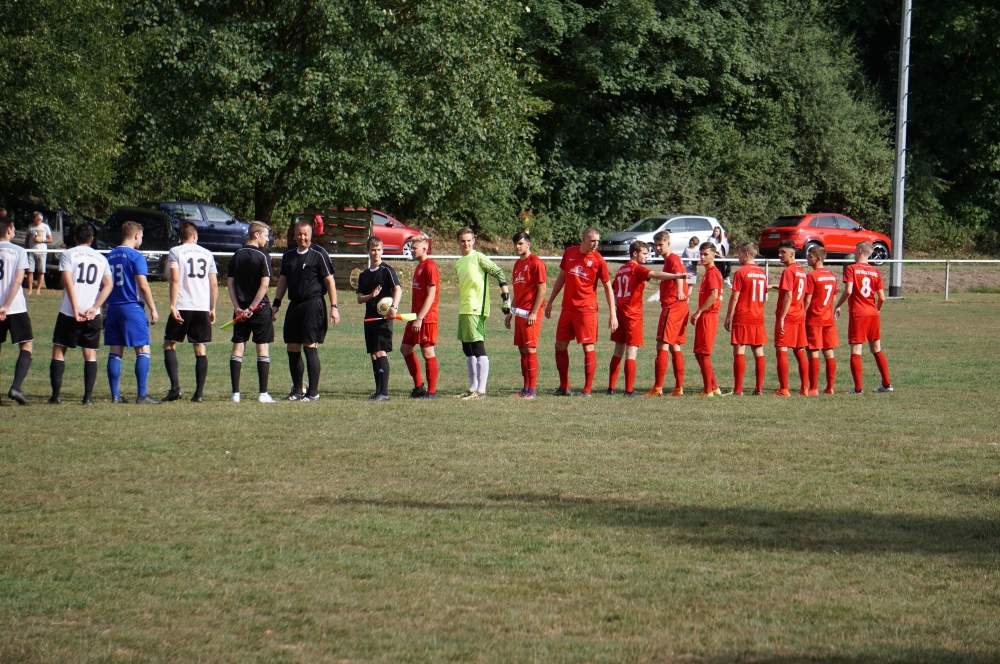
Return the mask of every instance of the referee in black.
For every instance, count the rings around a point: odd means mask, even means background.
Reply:
[[[381,238],[370,236],[367,241],[366,248],[370,258],[370,267],[359,275],[357,290],[357,303],[366,305],[364,323],[364,330],[366,349],[370,356],[375,382],[375,392],[368,397],[369,401],[389,401],[389,370],[388,353],[392,351],[393,318],[397,313],[402,291],[396,272],[382,261],[383,245]],[[393,300],[386,317],[379,316],[376,308],[378,301],[386,296]]]
[[[290,301],[284,322],[284,340],[286,344],[293,389],[287,398],[291,401],[315,401],[319,399],[320,362],[317,345],[324,342],[329,321],[338,326],[340,319],[333,268],[328,254],[323,248],[311,245],[312,225],[307,221],[299,221],[294,225],[296,247],[285,252],[282,259],[277,288],[272,307],[276,316],[287,289]],[[303,394],[296,391],[302,384],[304,371],[302,353],[306,356],[305,364],[308,371],[308,390]],[[323,295],[329,294],[331,307],[328,315]]]

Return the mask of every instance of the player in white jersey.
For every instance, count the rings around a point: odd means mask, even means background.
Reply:
[[[112,273],[106,258],[92,248],[93,228],[88,224],[80,224],[74,230],[75,247],[65,250],[60,257],[60,270],[64,287],[63,296],[53,335],[53,350],[50,368],[50,379],[52,394],[47,403],[59,404],[65,366],[65,349],[81,347],[84,361],[84,394],[82,402],[85,406],[93,403],[92,396],[97,374],[97,356],[103,324],[100,308],[113,289]]]
[[[179,367],[176,351],[177,344],[187,339],[193,346],[195,357],[196,390],[191,400],[195,402],[203,402],[203,390],[207,375],[207,363],[206,344],[211,342],[212,328],[216,318],[216,304],[218,292],[217,266],[213,254],[197,244],[198,238],[197,229],[194,223],[186,221],[179,226],[178,232],[182,244],[171,249],[168,256],[170,272],[170,315],[167,321],[164,340],[164,363],[172,385],[164,401],[177,401],[182,395],[179,379]]]
[[[21,346],[15,369],[14,381],[7,396],[22,405],[27,405],[27,400],[21,388],[31,363],[33,334],[22,286],[25,274],[28,268],[28,254],[24,249],[11,243],[15,230],[12,218],[2,217],[0,221],[0,344],[5,343],[9,331],[13,343]]]

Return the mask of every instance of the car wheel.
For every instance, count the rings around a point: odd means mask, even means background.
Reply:
[[[870,262],[875,265],[881,265],[882,262],[890,258],[888,247],[884,244],[880,242],[874,244],[872,253],[869,259]]]
[[[413,255],[412,250],[412,239],[407,239],[404,243],[402,247],[401,253],[404,258],[408,259],[412,259]]]
[[[814,241],[809,241],[803,246],[801,258],[807,258],[811,249],[815,247],[822,247],[821,243]]]

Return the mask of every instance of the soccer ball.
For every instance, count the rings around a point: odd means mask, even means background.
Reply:
[[[376,310],[379,315],[383,317],[387,315],[389,310],[393,303],[393,299],[390,297],[384,297],[377,302],[376,306]]]

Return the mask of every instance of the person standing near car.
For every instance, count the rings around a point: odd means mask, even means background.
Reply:
[[[37,275],[37,284],[35,294],[40,295],[43,286],[47,262],[47,251],[53,240],[51,228],[44,222],[44,218],[41,212],[35,211],[33,215],[33,220],[26,233],[26,249],[34,249],[36,253],[29,252],[29,263],[28,272],[29,278],[28,287],[29,295],[33,287],[32,280],[32,275]]]
[[[719,257],[726,257],[727,251],[724,242],[724,236],[721,226],[715,226],[709,239],[716,248],[716,252]],[[731,288],[732,284],[730,277],[731,265],[728,261],[717,264],[723,277],[725,286]]]

